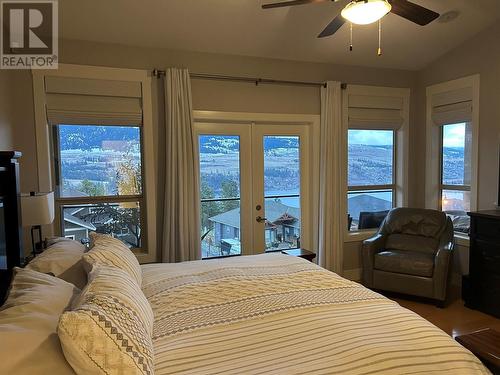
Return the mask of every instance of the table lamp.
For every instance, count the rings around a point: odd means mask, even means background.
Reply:
[[[23,227],[31,227],[31,239],[33,256],[41,252],[45,248],[44,244],[45,242],[42,236],[42,225],[47,225],[52,223],[55,217],[54,200],[54,192],[44,193],[40,193],[30,192],[30,194],[22,194],[21,197],[22,219]],[[39,242],[35,244],[35,231],[38,231],[38,238]]]

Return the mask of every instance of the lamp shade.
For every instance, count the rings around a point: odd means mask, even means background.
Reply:
[[[392,7],[387,0],[369,0],[357,1],[355,0],[350,3],[343,9],[341,13],[342,17],[355,24],[364,25],[372,23],[377,21],[390,12]]]
[[[27,194],[22,194],[21,197],[22,219],[22,223],[24,227],[51,224],[54,220],[55,216],[54,201],[54,195],[53,191],[48,193],[37,193],[33,195]]]

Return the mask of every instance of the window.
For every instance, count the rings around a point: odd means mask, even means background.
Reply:
[[[119,239],[131,248],[143,248],[142,231],[145,201],[143,193],[142,144],[141,128],[136,126],[80,125],[59,124],[54,127],[54,155],[56,175],[56,206],[60,214],[60,223],[63,236],[79,240],[87,238],[90,231],[110,234]]]
[[[396,187],[395,180],[395,130],[367,130],[349,129],[348,134],[348,197],[349,230],[377,228],[390,209],[394,206],[395,192]]]
[[[466,213],[477,208],[478,177],[477,173],[478,155],[479,97],[479,89],[480,79],[479,75],[474,75],[429,86],[426,91],[427,101],[426,109],[427,121],[426,135],[427,139],[426,152],[426,206],[444,211],[452,220],[458,238],[465,239],[460,234],[467,234],[469,230],[469,218]]]
[[[441,209],[451,217],[456,231],[459,232],[468,233],[469,227],[469,218],[466,213],[471,210],[471,156],[472,136],[470,123],[459,123],[455,124],[449,124],[441,126],[440,160],[441,160],[440,198]]]

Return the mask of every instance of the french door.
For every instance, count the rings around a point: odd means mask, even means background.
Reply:
[[[202,257],[209,258],[227,256],[257,254],[267,251],[276,251],[307,246],[311,239],[310,208],[311,162],[310,127],[308,123],[300,124],[286,122],[272,123],[248,121],[227,122],[217,121],[197,121],[195,125],[200,179],[200,217]]]

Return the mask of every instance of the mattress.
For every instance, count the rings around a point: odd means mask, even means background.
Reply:
[[[279,254],[260,255],[170,264],[143,265],[143,290],[152,307],[155,317],[153,337],[155,352],[155,374],[161,374],[428,374],[489,374],[478,359],[443,332],[421,317],[380,295],[300,258]]]

